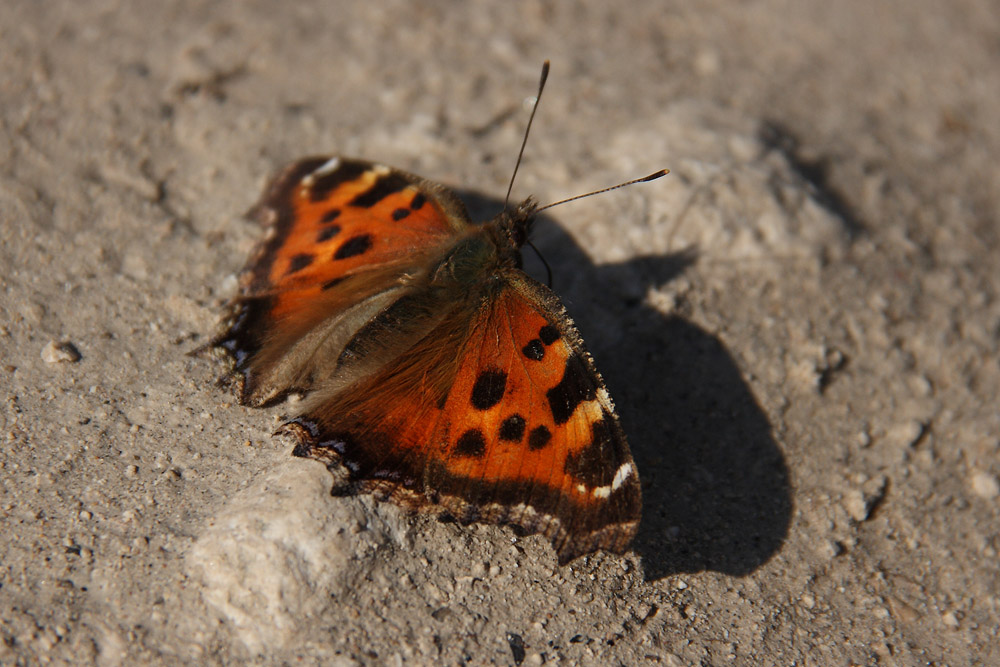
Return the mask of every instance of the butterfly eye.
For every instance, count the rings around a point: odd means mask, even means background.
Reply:
[[[514,226],[511,231],[511,240],[514,246],[519,248],[524,245],[527,239],[526,230],[521,226]]]
[[[511,214],[503,214],[500,222],[500,226],[514,248],[519,249],[527,242],[534,217],[536,206],[533,200],[529,199],[524,202]]]

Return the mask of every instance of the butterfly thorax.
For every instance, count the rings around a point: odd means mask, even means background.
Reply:
[[[520,247],[526,242],[537,206],[533,199],[528,198],[513,211],[503,212],[493,219],[477,227],[472,228],[469,233],[456,241],[431,273],[431,284],[439,287],[454,286],[467,286],[486,283],[492,278],[499,278],[505,269],[520,269],[522,265]]]

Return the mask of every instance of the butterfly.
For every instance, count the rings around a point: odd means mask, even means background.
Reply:
[[[540,209],[532,197],[483,224],[473,224],[462,202],[449,188],[409,173],[366,161],[341,157],[313,157],[294,162],[272,181],[250,214],[268,230],[240,276],[240,292],[231,302],[222,330],[209,344],[229,357],[239,403],[251,406],[270,405],[293,393],[304,395],[299,413],[279,430],[296,438],[295,455],[319,460],[348,478],[339,492],[370,493],[412,509],[436,513],[460,521],[511,524],[523,534],[541,534],[550,540],[561,564],[599,549],[622,552],[635,535],[641,514],[641,490],[635,465],[606,387],[567,312],[553,291],[523,272],[520,250]]]

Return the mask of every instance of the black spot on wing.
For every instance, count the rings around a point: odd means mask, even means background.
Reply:
[[[485,439],[481,431],[477,429],[471,429],[464,432],[459,438],[455,445],[453,452],[456,456],[478,458],[485,456],[486,443]]]
[[[529,450],[536,451],[547,446],[551,440],[552,434],[546,426],[541,425],[531,430],[529,434],[528,441]]]
[[[471,397],[471,403],[476,410],[486,411],[500,402],[506,389],[507,373],[496,369],[492,369],[481,372],[474,385]]]
[[[341,209],[335,208],[328,211],[321,217],[320,222],[324,224],[328,224],[332,222],[338,218],[341,214]]]
[[[539,337],[545,345],[550,345],[560,338],[559,330],[554,326],[550,325],[544,325],[539,332]]]
[[[371,234],[363,234],[351,238],[345,241],[335,252],[333,258],[336,260],[345,259],[356,256],[368,251],[372,246],[373,243]]]
[[[426,200],[425,196],[421,193],[417,192],[411,201],[410,206],[410,210],[416,211],[420,209],[425,204]]]
[[[404,219],[410,215],[411,210],[407,208],[396,208],[392,213],[392,217],[394,221],[399,221]]]
[[[499,439],[510,442],[520,442],[524,435],[526,424],[525,419],[520,415],[514,414],[503,421],[500,426],[499,433]]]
[[[356,196],[350,203],[351,206],[366,208],[371,208],[377,204],[386,197],[402,190],[411,184],[406,179],[397,173],[390,172],[376,179],[372,187]]]
[[[533,339],[526,344],[522,349],[523,355],[530,360],[541,361],[545,355],[545,347],[540,339]]]
[[[331,192],[340,185],[357,179],[371,167],[367,164],[348,161],[341,161],[338,167],[332,171],[315,178],[310,190],[311,201],[318,202],[327,199]]]
[[[285,273],[286,276],[297,272],[309,266],[314,261],[314,255],[303,253],[293,256]]]
[[[550,389],[546,393],[555,424],[560,425],[567,422],[580,403],[594,399],[596,395],[597,385],[589,370],[579,356],[574,355],[567,359],[563,375],[559,383]]]
[[[317,236],[317,242],[321,243],[325,242],[338,235],[342,229],[339,225],[331,225],[321,229],[321,230]]]

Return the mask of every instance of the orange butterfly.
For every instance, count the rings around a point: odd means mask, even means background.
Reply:
[[[641,512],[640,486],[633,460],[607,391],[575,327],[554,292],[522,272],[520,252],[539,207],[531,198],[483,225],[472,224],[462,203],[451,190],[411,174],[357,159],[318,157],[295,162],[272,182],[251,215],[269,229],[241,276],[241,292],[232,302],[225,330],[209,344],[231,356],[240,404],[262,407],[291,393],[306,393],[300,414],[281,428],[299,439],[294,454],[321,460],[332,469],[347,468],[351,492],[370,492],[412,508],[449,515],[462,522],[510,523],[526,534],[541,533],[551,540],[561,564],[599,548],[622,552],[635,535]]]

